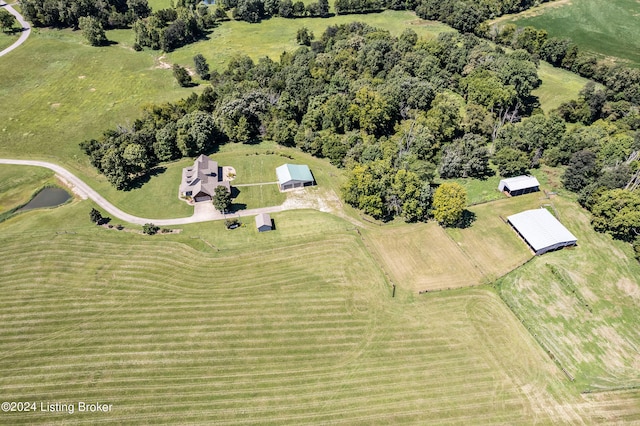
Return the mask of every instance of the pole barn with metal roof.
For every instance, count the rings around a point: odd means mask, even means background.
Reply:
[[[285,164],[276,168],[276,173],[279,187],[281,191],[297,188],[314,184],[314,178],[308,166],[306,165]]]
[[[516,196],[539,191],[539,187],[540,185],[537,179],[533,176],[523,175],[524,176],[519,176],[500,180],[499,187],[498,186],[499,191],[508,193],[511,196]]]
[[[541,209],[529,210],[507,217],[507,221],[525,241],[537,255],[568,246],[574,246],[577,242],[577,238],[565,227],[546,209],[540,208]]]

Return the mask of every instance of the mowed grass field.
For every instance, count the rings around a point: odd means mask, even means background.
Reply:
[[[501,23],[512,22],[521,27],[530,26],[546,30],[551,37],[569,37],[582,48],[597,53],[600,57],[619,58],[636,66],[640,66],[640,26],[638,22],[640,14],[640,3],[635,0],[615,0],[604,2],[597,0],[558,1],[558,7],[544,7],[505,19],[501,19]]]
[[[382,273],[349,223],[325,214],[302,211],[274,214],[279,230],[265,235],[246,232],[238,240],[234,231],[224,231],[211,224],[198,225],[215,247],[188,243],[197,229],[188,226],[182,235],[153,237],[107,230],[90,225],[86,217],[90,204],[86,201],[15,217],[0,225],[0,269],[3,275],[0,296],[0,386],[5,400],[74,403],[81,401],[113,404],[110,413],[3,413],[2,422],[13,424],[145,423],[216,424],[502,423],[507,424],[592,423],[603,418],[639,420],[634,395],[604,403],[575,394],[564,377],[492,290],[479,288],[417,296],[399,288],[394,299]],[[286,238],[287,245],[278,244],[277,238]]]
[[[397,286],[414,292],[442,290],[486,284],[511,271],[531,258],[533,254],[510,227],[501,218],[528,209],[541,207],[541,192],[511,199],[504,198],[500,201],[470,207],[469,211],[475,215],[475,220],[472,226],[465,229],[454,228],[444,229],[433,222],[409,226],[405,225],[389,225],[363,233],[373,252],[391,279]]]
[[[578,247],[539,257],[506,277],[498,283],[503,298],[526,323],[530,330],[553,355],[556,360],[574,377],[578,388],[583,391],[636,387],[640,385],[640,358],[638,354],[640,339],[637,322],[640,314],[640,265],[634,259],[629,245],[611,240],[607,235],[597,233],[591,228],[587,214],[565,199],[553,197],[553,204],[560,220],[578,239]]]
[[[543,111],[547,113],[554,109],[559,107],[562,103],[579,98],[579,93],[584,87],[589,80],[569,71],[554,67],[547,62],[541,61],[538,67],[538,75],[542,82],[540,86],[531,93],[538,97]],[[603,88],[599,84],[598,88]]]

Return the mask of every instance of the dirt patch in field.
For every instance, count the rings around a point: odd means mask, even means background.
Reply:
[[[162,56],[156,58],[155,60],[155,64],[154,68],[159,69],[169,69],[173,66],[170,63],[166,62],[165,63],[166,55],[162,55]]]
[[[49,106],[52,108],[59,108],[61,105],[61,103],[53,103]]]
[[[626,295],[630,297],[635,300],[640,300],[640,288],[637,283],[633,282],[628,277],[623,277],[616,283],[616,287]]]
[[[637,372],[640,367],[640,357],[637,357],[637,353],[627,340],[619,334],[617,330],[610,326],[600,326],[595,329],[595,334],[604,340],[603,344],[605,352],[601,359],[605,364],[606,370],[620,373],[623,371],[630,369]]]

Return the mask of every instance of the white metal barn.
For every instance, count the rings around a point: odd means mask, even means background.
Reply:
[[[276,171],[279,187],[281,191],[315,184],[314,183],[314,179],[308,166],[304,165],[285,164],[276,168]]]
[[[577,238],[565,227],[546,209],[540,208],[541,209],[529,210],[507,217],[508,222],[527,243],[537,255],[568,246],[574,246],[577,242]]]
[[[537,179],[533,176],[524,175],[505,179],[503,179],[500,181],[498,189],[502,192],[507,192],[509,195],[514,196],[526,194],[531,192],[535,192],[539,191],[539,187],[540,185]]]

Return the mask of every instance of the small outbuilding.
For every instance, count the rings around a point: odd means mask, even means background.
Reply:
[[[285,164],[276,168],[276,171],[279,187],[281,191],[315,184],[314,183],[314,179],[308,166],[306,165]]]
[[[273,224],[269,214],[265,213],[263,213],[255,216],[255,218],[256,226],[259,232],[271,231],[273,228]]]
[[[565,227],[545,208],[529,210],[507,217],[508,222],[525,241],[537,255],[569,246],[575,246],[577,242],[577,238]]]
[[[534,176],[526,175],[514,177],[501,180],[498,187],[499,191],[504,192],[511,196],[516,196],[539,191],[540,184]]]

